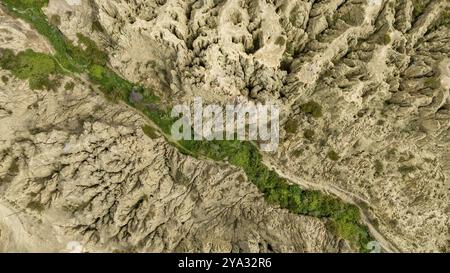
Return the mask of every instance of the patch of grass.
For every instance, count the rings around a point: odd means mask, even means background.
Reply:
[[[46,54],[33,52],[32,50],[26,50],[15,55],[11,49],[0,49],[0,67],[11,71],[14,76],[23,80],[29,80],[29,85],[31,89],[40,89],[55,90],[59,85],[59,81],[56,76],[62,72],[59,68],[54,59]]]
[[[317,102],[313,101],[310,101],[306,103],[301,105],[300,108],[300,109],[303,113],[311,115],[315,118],[319,118],[323,116],[322,109],[322,108]]]

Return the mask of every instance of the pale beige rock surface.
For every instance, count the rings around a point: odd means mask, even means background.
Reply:
[[[442,0],[423,1],[425,10],[417,16],[413,11],[417,1],[348,0],[312,1],[288,0],[229,0],[225,1],[143,0],[88,0],[75,1],[51,0],[46,12],[49,18],[56,14],[60,16],[60,30],[73,40],[79,31],[92,38],[109,53],[112,67],[130,80],[150,85],[175,103],[185,101],[195,96],[222,103],[243,100],[258,100],[280,104],[286,129],[278,153],[267,155],[272,166],[302,186],[327,191],[355,203],[363,210],[368,222],[390,245],[392,251],[448,251],[449,230],[450,120],[449,87],[450,30],[448,24],[434,26],[449,10],[449,2]],[[98,195],[105,207],[92,214],[80,211],[78,234],[83,230],[93,245],[99,246],[115,236],[128,247],[138,243],[145,250],[228,250],[235,247],[255,251],[259,241],[269,242],[276,251],[336,251],[337,243],[323,230],[323,223],[314,219],[294,216],[270,207],[258,197],[259,203],[245,199],[257,195],[256,189],[236,178],[241,172],[228,167],[219,173],[219,165],[184,158],[161,141],[145,139],[138,128],[143,121],[137,116],[117,106],[105,105],[101,98],[74,92],[72,100],[58,99],[58,95],[48,95],[37,111],[42,111],[42,117],[23,110],[20,115],[34,117],[25,123],[11,121],[8,139],[23,138],[30,124],[42,124],[45,130],[33,136],[31,147],[55,144],[55,150],[45,148],[51,155],[41,155],[29,162],[43,162],[52,167],[36,168],[24,178],[20,167],[15,187],[9,188],[9,199],[23,208],[26,202],[14,199],[15,193],[32,177],[47,177],[54,187],[42,195],[48,208],[61,208],[68,199],[75,208],[85,198],[95,195],[100,180],[107,178],[109,196]],[[142,196],[153,193],[165,209],[152,209],[157,220],[144,226],[154,228],[164,221],[155,238],[143,238],[143,233],[127,231],[142,228],[146,211],[132,204],[152,202]],[[175,178],[154,179],[175,170],[183,170],[182,174],[190,178],[199,173],[206,194],[200,206]],[[242,198],[237,207],[250,210],[246,217],[235,208],[226,210],[243,226],[247,218],[251,227],[262,221],[267,228],[254,235],[249,227],[246,232],[231,232],[231,224],[218,211]],[[66,183],[69,192],[77,197],[58,199],[48,192],[58,192],[58,179],[48,177],[67,159],[66,172],[83,178]],[[213,224],[187,224],[195,230],[189,242],[179,243],[186,229],[176,217],[196,222],[205,219],[219,219]],[[324,115],[315,119],[300,106],[310,101],[318,102]],[[144,190],[126,197],[124,193],[139,180],[141,176]],[[111,200],[120,200],[113,217],[115,225],[107,224]],[[4,99],[6,105],[26,104],[23,96]],[[74,143],[79,152],[69,156],[63,151],[66,143]],[[199,237],[218,233],[214,246],[202,245],[210,239]],[[216,196],[220,190],[211,186],[223,180],[220,186],[226,188],[227,197]],[[192,214],[205,206],[212,214]],[[77,185],[82,181],[90,193],[85,195]],[[169,228],[181,231],[169,234],[170,240],[163,242]],[[60,110],[77,105],[72,115]],[[277,216],[274,224],[267,221],[269,212]],[[13,160],[5,155],[4,168],[8,168]],[[173,188],[173,193],[157,190],[160,184],[164,189]],[[66,124],[70,130],[54,127],[60,123]],[[200,232],[211,225],[215,232]],[[80,171],[71,170],[74,165],[84,166]],[[242,233],[246,239],[232,239]],[[178,193],[185,201],[178,204]],[[331,150],[339,157],[332,160]],[[13,146],[8,140],[3,147]],[[130,214],[134,215],[135,222],[129,220]],[[146,248],[150,241],[155,248]],[[102,227],[95,236],[97,225]],[[16,82],[23,89],[25,83]],[[6,117],[9,110],[2,110]]]

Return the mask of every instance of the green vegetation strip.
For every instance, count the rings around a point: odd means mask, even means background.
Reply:
[[[110,99],[123,101],[140,111],[148,117],[166,134],[170,134],[171,125],[174,121],[170,116],[170,111],[159,100],[150,89],[135,85],[118,75],[108,67],[108,57],[88,37],[78,34],[79,43],[84,45],[83,49],[72,44],[54,25],[50,24],[41,9],[48,1],[16,0],[2,0],[3,5],[12,13],[33,25],[38,32],[47,38],[56,50],[56,54],[52,56],[28,50],[15,55],[9,50],[0,50],[0,66],[11,71],[17,77],[21,79],[29,79],[30,87],[34,89],[54,89],[57,77],[70,72],[76,74],[87,73],[92,83],[96,84]],[[370,235],[366,226],[361,224],[360,213],[357,207],[317,191],[302,190],[299,186],[290,184],[276,173],[265,166],[262,162],[262,156],[256,147],[250,142],[236,141],[182,141],[173,145],[179,148],[181,152],[194,156],[203,156],[218,161],[225,161],[244,170],[249,180],[255,184],[271,204],[275,204],[297,214],[330,219],[330,227],[341,237],[349,241],[353,247],[363,252],[367,250],[367,243],[373,240]],[[321,117],[321,108],[313,102],[303,106],[303,110],[317,117]],[[156,137],[156,132],[147,126],[143,129],[151,137]],[[74,86],[66,86],[67,90]]]

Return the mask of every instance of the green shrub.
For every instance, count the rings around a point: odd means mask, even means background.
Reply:
[[[417,1],[412,1],[413,5],[413,17],[416,18],[418,17],[424,12],[430,1],[428,0],[415,0]]]
[[[390,44],[391,42],[391,36],[389,34],[385,34],[383,37],[383,44],[386,45]]]
[[[32,202],[28,203],[27,208],[40,212],[42,212],[45,208],[43,204],[39,202],[35,201],[30,201]]]
[[[159,135],[155,129],[156,128],[146,125],[142,127],[143,132],[152,139],[155,139],[159,137]]]
[[[70,81],[66,83],[64,87],[65,90],[67,91],[71,91],[73,90],[75,86],[74,82]]]
[[[5,84],[7,84],[9,82],[9,78],[7,76],[3,75],[1,78],[2,82]]]
[[[284,46],[286,42],[285,38],[281,36],[280,36],[276,39],[275,44],[279,46]]]
[[[374,164],[375,170],[375,174],[378,175],[382,173],[384,168],[384,167],[381,161],[380,160],[376,160]]]
[[[55,14],[51,16],[50,19],[50,24],[52,24],[52,25],[57,27],[61,25],[61,17],[59,15]]]
[[[338,154],[333,150],[332,150],[328,152],[327,157],[333,161],[338,161],[340,158]]]
[[[313,130],[307,129],[304,132],[304,137],[309,140],[313,140],[315,133]]]
[[[296,134],[298,130],[298,126],[299,128],[298,122],[294,119],[289,119],[285,124],[284,129],[285,127],[286,132],[290,134]]]
[[[405,175],[410,173],[416,170],[418,168],[415,166],[407,165],[403,165],[399,167],[398,170],[401,174]]]
[[[322,117],[322,108],[318,103],[314,101],[310,101],[300,106],[300,109],[303,113],[311,115],[315,118],[318,118]]]
[[[291,154],[295,157],[299,157],[303,155],[304,150],[302,149],[298,149],[296,150]]]

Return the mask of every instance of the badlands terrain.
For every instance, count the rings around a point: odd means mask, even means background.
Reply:
[[[449,252],[450,183],[450,0],[90,0],[0,0],[0,252],[71,252],[75,243],[77,252],[368,252],[377,244],[384,252]],[[252,101],[280,106],[281,143],[275,152],[258,152],[253,145],[246,143],[193,144],[173,142],[167,132],[168,121],[165,115],[172,106],[200,97],[206,102],[225,104]]]

